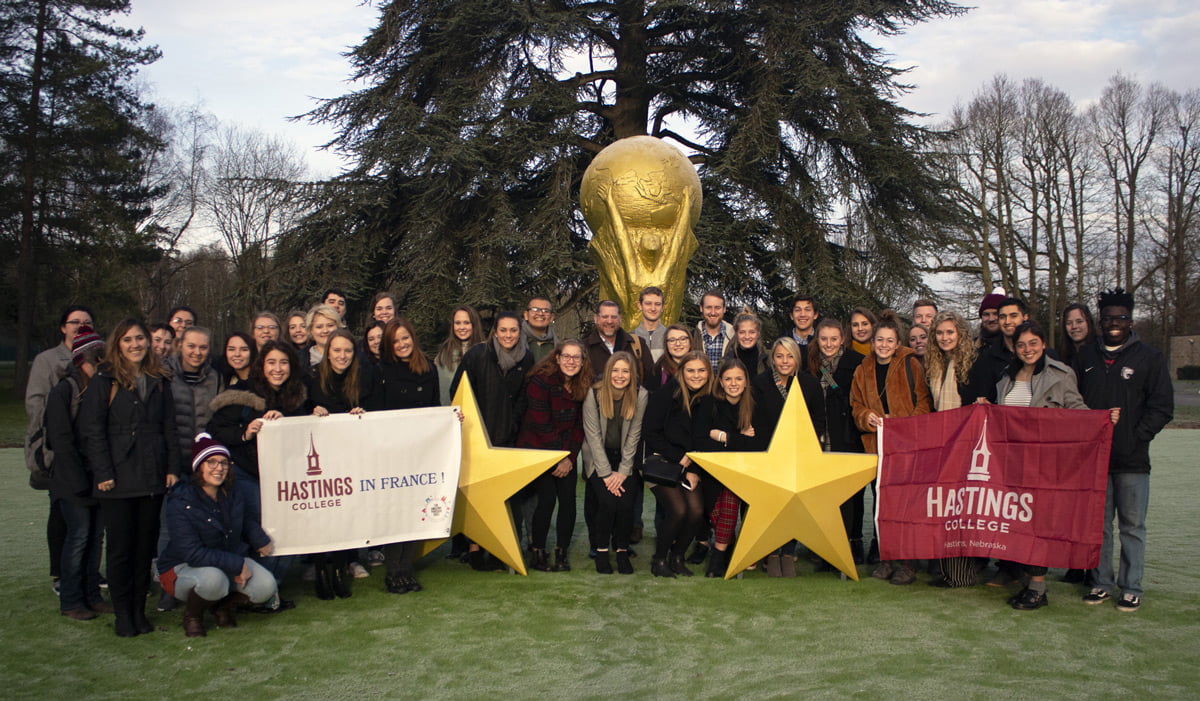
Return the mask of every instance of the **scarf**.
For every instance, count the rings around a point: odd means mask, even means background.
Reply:
[[[956,374],[954,360],[949,359],[944,373],[933,397],[936,411],[944,411],[958,408],[962,406],[956,380]]]
[[[550,343],[556,345],[557,342],[553,326],[548,326],[545,334],[540,334],[533,329],[526,320],[522,320],[521,324],[522,334],[539,343]]]
[[[771,370],[775,385],[782,397],[786,400],[789,390],[791,377],[786,378],[782,377],[773,367]]]
[[[873,346],[871,342],[861,342],[857,340],[852,340],[851,345],[852,349],[858,352],[864,356],[870,356],[873,352]]]
[[[839,348],[835,355],[831,357],[827,357],[821,353],[820,368],[820,379],[823,389],[827,392],[830,390],[836,390],[839,386],[834,377],[834,374],[841,359],[844,353],[844,348]]]
[[[497,338],[492,338],[492,345],[497,354],[498,362],[500,367],[503,372],[507,372],[519,364],[527,352],[527,347],[524,337],[519,337],[518,341],[512,350],[507,350],[502,347]]]

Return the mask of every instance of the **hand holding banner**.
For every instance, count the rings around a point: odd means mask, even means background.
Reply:
[[[449,536],[457,490],[461,450],[460,423],[452,407],[429,408],[372,412],[361,415],[337,414],[324,417],[294,417],[267,422],[258,437],[263,527],[275,542],[275,555],[323,552]]]
[[[963,556],[995,557],[1030,565],[1084,569],[1098,564],[1113,425],[1107,411],[1073,410],[974,405],[950,411],[886,420],[879,432],[880,457],[876,514],[881,560],[924,559]]]

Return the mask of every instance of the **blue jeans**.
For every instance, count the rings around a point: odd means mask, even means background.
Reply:
[[[174,590],[175,598],[186,601],[190,592],[194,591],[202,598],[209,601],[220,601],[233,589],[246,595],[252,603],[259,604],[268,600],[276,593],[276,582],[270,573],[259,564],[250,558],[244,558],[244,563],[250,570],[251,576],[244,585],[236,585],[226,572],[216,567],[191,567],[185,563],[175,566],[176,580]]]
[[[66,524],[66,532],[60,564],[60,610],[65,611],[82,608],[89,604],[95,604],[102,600],[99,584],[99,570],[101,555],[102,530],[100,524],[100,512],[98,504],[84,505],[60,498],[59,503],[62,516]]]
[[[1121,593],[1139,597],[1143,595],[1142,580],[1144,569],[1145,543],[1145,521],[1149,499],[1149,473],[1110,473],[1107,488],[1103,540],[1098,567],[1092,572],[1094,586],[1111,592],[1116,585]],[[1118,520],[1119,534],[1121,548],[1119,573],[1114,581],[1112,522],[1115,514]]]
[[[235,480],[239,483],[237,489],[242,489],[247,499],[249,508],[247,516],[254,519],[261,526],[262,517],[261,506],[261,487],[257,478],[235,464],[234,469]],[[269,571],[278,584],[282,584],[296,556],[273,556],[261,557],[254,554],[259,563]]]

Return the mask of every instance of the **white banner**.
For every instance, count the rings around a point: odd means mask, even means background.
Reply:
[[[274,541],[276,555],[334,551],[416,540],[448,538],[458,485],[461,449],[461,425],[452,407],[369,412],[360,416],[344,414],[287,418],[266,422],[258,438],[263,527]]]

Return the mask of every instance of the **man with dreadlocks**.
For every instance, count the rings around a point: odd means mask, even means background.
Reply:
[[[1121,590],[1116,606],[1119,611],[1136,611],[1141,604],[1145,548],[1145,521],[1149,498],[1149,443],[1173,417],[1173,390],[1165,358],[1158,350],[1142,342],[1132,330],[1133,297],[1119,287],[1099,294],[1101,336],[1097,340],[1082,347],[1073,362],[1081,395],[1091,409],[1109,409],[1115,423],[1109,469],[1103,537],[1099,565],[1092,573],[1093,588],[1083,598],[1087,604],[1101,604],[1111,598],[1114,585]],[[1121,549],[1119,573],[1114,582],[1112,527],[1114,514],[1118,520]]]

